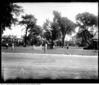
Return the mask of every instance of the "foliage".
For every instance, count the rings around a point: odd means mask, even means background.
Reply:
[[[34,27],[30,29],[29,29],[28,33],[29,31],[28,40],[29,42],[30,40],[31,45],[36,44],[41,41],[42,31],[41,27],[38,25],[34,25]]]
[[[8,43],[9,46],[12,46],[12,43],[16,43],[17,41],[17,36],[13,35],[5,35],[7,36],[2,36],[2,40],[1,43],[2,45]]]
[[[11,29],[11,24],[14,23],[14,24],[18,21],[17,18],[13,17],[13,15],[14,15],[18,16],[22,11],[23,13],[23,9],[19,6],[15,4],[11,3],[3,3],[1,6],[0,14],[0,18],[2,22],[1,23],[1,27],[0,25],[1,29],[1,34],[3,34],[3,32],[5,29],[5,27],[7,27]]]
[[[46,20],[46,21],[43,25],[44,31],[45,29],[44,36],[47,40],[47,42],[48,40],[51,45],[51,49],[52,47],[53,49],[54,41],[60,37],[60,32],[58,23],[57,23],[54,21],[52,22],[48,20]]]
[[[43,34],[43,38],[47,38],[45,39],[49,41],[51,38],[51,32],[50,28],[51,30],[50,26],[50,22],[47,18],[46,21],[43,25],[43,32],[42,30]]]
[[[42,30],[40,26],[35,24],[33,28],[29,29],[28,33],[29,31],[29,34],[37,35],[37,36],[42,34]]]
[[[77,38],[81,38],[80,42],[82,43],[80,45],[84,46],[89,45],[92,41],[92,37],[95,35],[93,35],[89,32],[87,28],[88,28],[88,26],[92,27],[92,30],[93,28],[94,30],[93,25],[96,26],[98,25],[98,17],[94,15],[87,12],[79,14],[76,16],[76,20],[79,27],[81,31],[80,30],[77,34]],[[81,25],[81,23],[82,23],[82,24]]]
[[[98,17],[90,13],[86,12],[82,13],[80,13],[76,16],[76,20],[79,22],[80,21],[83,25],[88,26],[98,25]]]
[[[77,39],[81,39],[80,40],[82,46],[86,46],[86,45],[91,43],[90,40],[92,39],[93,35],[92,36],[88,30],[82,30],[82,31],[77,33]]]
[[[52,35],[52,39],[55,40],[60,38],[61,36],[61,34],[60,29],[58,24],[54,22],[51,23],[51,27],[52,31],[51,29]]]
[[[19,22],[19,24],[24,25],[26,25],[26,29],[28,29],[34,26],[36,22],[37,19],[32,15],[31,15],[25,14],[27,15],[22,16],[22,21]]]
[[[25,30],[26,28],[25,32],[24,41],[26,43],[24,43],[26,47],[27,41],[27,36],[28,30],[32,30],[30,29],[34,28],[35,24],[36,24],[36,20],[37,20],[33,15],[29,15],[25,14],[27,15],[22,16],[22,21],[19,22],[19,24],[27,26],[26,27]]]
[[[66,17],[62,17],[61,20],[60,24],[61,26],[61,32],[64,34],[62,35],[71,34],[71,31],[72,33],[75,29],[73,28],[75,28],[75,24]]]
[[[53,11],[54,16],[54,20],[53,18],[54,22],[56,22],[57,23],[59,27],[62,34],[62,42],[64,47],[64,39],[66,34],[71,34],[72,30],[73,32],[76,26],[75,23],[70,20],[66,17],[62,17],[59,12],[55,11]]]
[[[61,14],[57,11],[53,11],[54,18],[53,19],[54,22],[58,22],[59,23],[61,18]]]

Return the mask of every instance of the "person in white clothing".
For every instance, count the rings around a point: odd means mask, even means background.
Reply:
[[[14,47],[15,47],[13,42],[12,44],[12,48],[14,51]]]

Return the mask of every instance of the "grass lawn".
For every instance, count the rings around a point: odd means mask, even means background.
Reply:
[[[49,49],[45,52],[48,54],[65,54],[69,55],[67,54],[76,55],[91,55],[89,56],[93,55],[97,55],[98,57],[98,51],[96,50],[83,50],[83,48],[71,47],[69,47],[69,49],[57,47],[53,48],[55,49]],[[44,53],[44,49],[43,51],[41,47],[35,47],[34,49],[31,47],[15,47],[15,48],[13,51],[11,47],[10,47],[7,49],[3,47],[3,48],[1,49],[3,53],[4,52],[17,53]]]
[[[18,78],[27,79],[29,78],[34,79],[41,79],[45,78],[58,79],[97,79],[98,77],[98,57],[96,56],[81,56],[65,55],[57,54],[59,55],[42,54],[23,53],[2,53],[2,73],[3,77],[5,80],[8,79],[14,79]]]
[[[13,49],[12,51],[11,47],[7,49],[3,48],[1,49],[2,51],[2,74],[5,80],[6,79],[12,78],[13,79],[18,77],[19,78],[27,78],[40,79],[44,78],[59,79],[97,79],[98,77],[98,51],[92,50],[84,50],[81,48],[71,47],[67,50],[66,48],[60,48],[58,47],[51,50],[49,49],[44,55],[44,52],[41,47],[35,47],[33,50],[32,47],[15,47],[14,51]],[[64,54],[66,55],[61,55]],[[69,55],[70,54],[72,55]]]

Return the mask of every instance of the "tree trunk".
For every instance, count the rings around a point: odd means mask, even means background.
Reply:
[[[27,30],[26,28],[25,37],[25,42],[24,40],[25,44],[24,46],[26,47],[27,45]]]
[[[62,49],[64,46],[64,41],[65,35],[63,35],[62,40]]]
[[[51,40],[51,44],[50,48],[53,49],[53,44],[54,46],[53,39],[51,39]]]

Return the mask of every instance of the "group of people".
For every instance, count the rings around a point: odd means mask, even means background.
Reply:
[[[9,45],[10,44],[6,43],[6,49],[8,49]],[[14,43],[12,43],[12,49],[14,49],[15,45],[14,47]]]
[[[41,48],[42,46],[42,50],[44,50],[44,54],[46,52],[49,47],[48,42],[45,40],[43,40],[42,43]],[[15,44],[13,42],[11,46],[12,48],[13,51],[15,47]],[[6,43],[6,49],[8,49],[9,45],[10,44]],[[69,46],[68,43],[66,48],[69,49]],[[34,46],[33,45],[33,47],[34,47]]]

